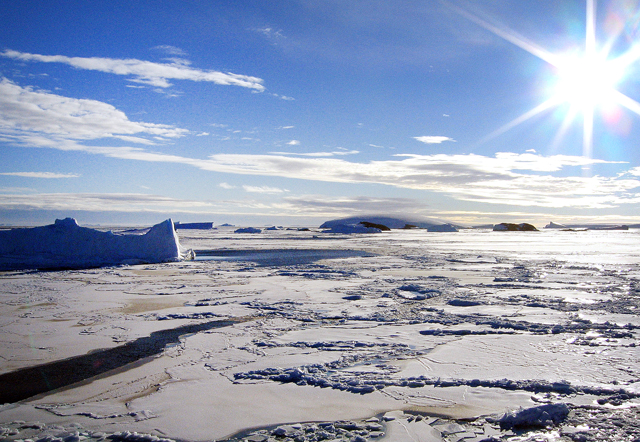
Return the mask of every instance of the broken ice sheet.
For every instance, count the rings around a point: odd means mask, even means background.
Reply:
[[[247,262],[206,261],[29,274],[8,273],[0,276],[3,289],[0,307],[1,357],[16,368],[125,344],[159,331],[226,318],[244,318],[234,325],[183,335],[159,354],[67,388],[0,409],[0,422],[23,420],[65,426],[75,423],[106,434],[133,431],[189,440],[220,439],[247,429],[314,421],[336,422],[398,412],[396,421],[389,421],[387,440],[406,440],[406,434],[442,436],[438,429],[465,427],[465,431],[446,437],[470,433],[465,420],[553,401],[590,406],[626,420],[633,415],[622,413],[637,400],[640,359],[637,346],[638,268],[638,238],[613,232],[595,235],[610,242],[588,246],[561,232],[542,232],[536,236],[496,236],[489,232],[461,232],[460,236],[402,232],[376,237],[324,237],[320,232],[270,232],[267,236],[238,237],[223,231],[189,233],[188,248],[283,250],[287,248],[364,250],[376,256],[318,260],[312,263],[259,267]],[[252,372],[287,373],[297,370],[313,376],[317,384],[235,376]],[[576,407],[575,429],[590,419]],[[549,387],[552,391],[534,392],[536,386]],[[616,390],[629,391],[629,400]],[[406,297],[400,292],[425,294]],[[486,430],[477,437],[493,434]]]

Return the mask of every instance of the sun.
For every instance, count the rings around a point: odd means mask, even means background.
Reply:
[[[583,53],[555,54],[526,39],[514,31],[503,26],[490,23],[456,6],[450,5],[451,9],[500,37],[548,63],[555,70],[551,89],[550,98],[509,122],[482,139],[481,144],[502,134],[541,113],[562,105],[568,105],[570,110],[566,114],[558,135],[560,137],[562,133],[574,119],[581,117],[583,126],[583,156],[591,157],[593,149],[594,116],[597,109],[611,108],[611,105],[619,105],[640,116],[640,103],[620,92],[617,88],[624,78],[628,67],[640,59],[640,45],[635,45],[618,57],[612,59],[606,49],[597,50],[596,33],[596,0],[586,0],[586,32]]]
[[[625,74],[624,69],[611,60],[607,60],[604,54],[587,55],[581,56],[573,56],[561,57],[556,67],[555,98],[560,103],[566,103],[570,105],[574,112],[587,113],[593,112],[596,107],[609,105],[617,101],[616,87]]]

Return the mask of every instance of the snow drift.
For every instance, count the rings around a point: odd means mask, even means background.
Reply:
[[[171,219],[153,226],[145,234],[120,234],[109,231],[101,231],[79,226],[74,218],[57,219],[54,224],[35,228],[22,228],[0,231],[0,269],[6,270],[32,268],[83,268],[110,265],[167,262],[193,258],[193,251],[182,251]]]

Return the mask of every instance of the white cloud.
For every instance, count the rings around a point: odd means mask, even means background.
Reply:
[[[36,192],[36,189],[24,187],[0,187],[0,193],[12,194],[17,193],[31,193]],[[10,194],[5,196],[10,197]]]
[[[284,130],[288,129],[292,129],[296,126],[281,126],[276,129],[279,129]]]
[[[355,150],[349,151],[343,151],[321,152],[302,153],[284,152],[270,152],[270,154],[277,155],[303,156],[310,157],[328,157],[337,156],[352,155],[357,154],[360,152]]]
[[[636,176],[640,176],[640,167],[636,167],[628,171],[629,174]]]
[[[296,145],[300,145],[300,141],[298,140],[292,140],[285,144],[294,146]]]
[[[231,185],[225,182],[223,182],[219,184],[219,187],[226,189],[233,189],[237,187],[232,185]]]
[[[168,54],[183,57],[188,55],[185,51],[180,48],[174,46],[168,45],[159,45],[154,47],[151,49],[158,50],[159,50]]]
[[[86,141],[118,138],[144,145],[152,143],[144,136],[162,140],[184,136],[188,131],[167,125],[130,121],[123,112],[108,104],[92,100],[78,100],[19,86],[3,78],[0,82],[0,141],[13,145],[79,151],[128,160],[182,164],[208,171],[246,175],[270,176],[317,181],[345,183],[371,183],[444,193],[460,200],[499,204],[550,207],[578,207],[591,208],[610,207],[639,202],[633,191],[640,186],[640,179],[624,177],[640,176],[640,168],[633,168],[629,174],[614,177],[556,176],[551,175],[569,167],[577,168],[610,162],[582,157],[562,155],[544,156],[530,152],[520,154],[507,152],[497,153],[492,157],[474,154],[458,155],[397,155],[389,160],[362,162],[348,161],[337,157],[359,153],[343,150],[298,154],[278,152],[266,155],[216,154],[205,160],[149,151],[141,147],[97,145],[85,145]],[[285,193],[284,189],[244,186],[246,192]]]
[[[145,138],[131,136],[119,135],[114,135],[114,137],[122,140],[128,142],[129,142],[140,144],[153,145],[157,144],[153,141]]]
[[[275,45],[282,39],[286,38],[283,33],[282,29],[277,29],[267,26],[261,28],[256,28],[252,30],[262,35],[268,39],[271,43]]]
[[[67,174],[48,172],[3,172],[5,173],[0,173],[0,175],[11,176],[15,176],[31,178],[56,179],[63,178],[76,178],[81,176],[76,174]]]
[[[57,141],[74,140],[91,140],[103,138],[117,138],[130,142],[145,144],[155,144],[150,140],[132,135],[143,134],[164,138],[176,138],[186,135],[189,131],[168,125],[136,122],[129,120],[124,113],[109,104],[93,100],[68,98],[28,87],[24,88],[6,79],[0,79],[0,137],[7,141],[39,145],[38,139],[49,147]]]
[[[439,144],[446,141],[450,141],[455,142],[455,140],[449,137],[441,136],[420,136],[418,137],[412,137],[416,140],[426,144]]]
[[[273,194],[277,194],[289,192],[290,191],[286,189],[282,189],[266,186],[255,186],[243,185],[243,189],[247,192],[254,193]]]
[[[129,81],[150,85],[161,88],[171,87],[169,80],[183,80],[212,82],[221,85],[233,85],[261,91],[265,89],[262,79],[255,77],[230,73],[226,73],[210,70],[202,70],[189,67],[182,63],[157,63],[135,59],[119,59],[92,57],[71,57],[60,55],[45,55],[25,53],[12,50],[6,50],[0,54],[5,57],[27,62],[62,63],[81,69],[91,70],[132,77]]]
[[[425,208],[424,203],[411,198],[390,198],[359,196],[341,196],[343,197],[316,195],[307,195],[305,196],[297,196],[285,197],[284,201],[291,206],[292,210],[311,215],[338,216],[347,214],[352,215],[357,213],[364,214],[376,214],[380,213],[389,214],[405,214],[409,213],[414,214],[418,211]]]
[[[198,164],[201,169],[229,173],[284,177],[300,179],[347,183],[374,183],[406,188],[441,192],[462,200],[500,204],[553,207],[600,208],[635,202],[633,198],[624,195],[631,190],[640,187],[640,180],[599,177],[554,177],[547,174],[542,175],[517,173],[512,170],[525,170],[532,172],[559,170],[564,167],[586,165],[607,162],[580,157],[562,156],[545,157],[529,154],[522,155],[506,153],[490,157],[475,155],[434,155],[430,156],[404,155],[402,160],[374,161],[367,163],[355,163],[333,158],[293,158],[289,156],[220,154],[211,156],[208,160]]]
[[[53,193],[39,193],[22,195],[12,194],[0,194],[0,209],[9,210],[81,210],[103,212],[139,212],[143,211],[165,213],[169,211],[176,211],[197,213],[204,210],[211,210],[217,206],[212,203],[199,201],[181,200],[162,196],[132,193],[98,194],[83,193],[77,194]]]

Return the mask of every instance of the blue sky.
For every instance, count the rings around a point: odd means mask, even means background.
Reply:
[[[261,224],[316,225],[327,219],[358,214],[395,214],[435,217],[466,224],[521,221],[538,223],[572,221],[640,222],[640,89],[637,82],[640,9],[636,1],[526,1],[505,0],[463,1],[304,0],[278,1],[99,1],[2,2],[0,11],[0,223],[51,223],[55,217],[74,216],[82,223],[153,223],[164,219]],[[600,71],[600,66],[615,66],[615,79]],[[599,73],[584,79],[584,71]]]

